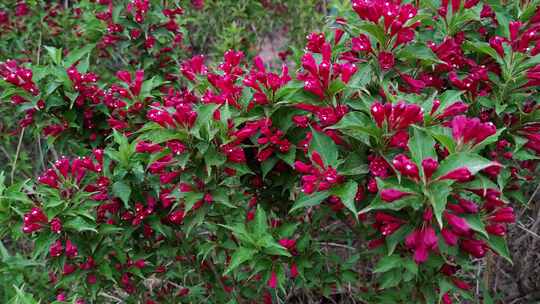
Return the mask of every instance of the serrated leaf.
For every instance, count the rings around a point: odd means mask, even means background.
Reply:
[[[381,276],[380,281],[381,281],[380,285],[380,289],[385,289],[397,286],[400,282],[401,282],[403,273],[401,270],[395,269],[388,272],[386,272]]]
[[[303,208],[314,206],[319,204],[325,199],[329,196],[329,195],[328,191],[323,191],[321,192],[317,192],[313,194],[309,195],[302,194],[295,202],[293,206],[289,212],[290,213],[298,209]]]
[[[81,48],[75,50],[71,50],[68,55],[64,60],[64,66],[67,68],[73,65],[74,64],[84,56],[88,54],[94,49],[96,45],[94,44],[89,44]]]
[[[355,181],[349,180],[348,182],[333,188],[331,191],[332,194],[338,196],[342,202],[353,215],[356,219],[357,212],[355,204],[355,197],[358,189],[358,185]]]
[[[446,159],[442,161],[437,171],[433,174],[433,179],[443,176],[448,173],[454,170],[459,168],[466,167],[473,175],[482,170],[492,165],[491,161],[480,156],[476,154],[467,152],[459,152],[461,153],[450,154]]]
[[[325,166],[331,166],[336,168],[338,164],[338,147],[330,137],[323,133],[317,131],[311,128],[312,132],[312,138],[309,149],[310,156],[315,151],[320,154]]]
[[[118,181],[113,184],[112,189],[112,194],[115,196],[120,198],[124,204],[124,205],[128,210],[129,208],[129,200],[131,193],[131,187],[126,183],[122,181]]]
[[[254,224],[253,229],[254,234],[256,238],[260,238],[268,234],[268,226],[266,214],[265,210],[259,205],[257,205],[257,209],[255,215],[255,217],[253,223]]]
[[[510,263],[513,264],[509,250],[507,246],[506,240],[502,237],[491,235],[489,239],[486,240],[489,246],[499,255],[505,259]]]
[[[445,180],[443,181],[438,181],[433,183],[429,185],[430,187],[429,196],[430,204],[432,205],[434,214],[438,223],[441,228],[443,227],[442,219],[442,215],[446,207],[448,197],[451,192],[451,187],[452,181]]]
[[[406,207],[411,207],[416,210],[417,210],[422,206],[422,202],[417,195],[413,195],[407,196],[403,198],[390,203],[389,202],[385,202],[381,199],[379,195],[373,199],[369,205],[358,212],[360,214],[366,213],[370,211],[377,210],[392,210],[397,211],[402,209]]]
[[[54,64],[59,65],[61,61],[62,54],[61,49],[49,46],[44,46],[49,56]]]
[[[243,247],[240,247],[235,251],[231,257],[231,260],[229,265],[225,271],[224,274],[225,275],[239,266],[243,263],[251,259],[257,252],[257,250]]]
[[[426,130],[429,132],[429,133],[451,153],[455,152],[456,145],[455,141],[452,136],[451,130],[449,128],[445,128],[437,126],[436,127],[432,127]]]
[[[98,232],[96,229],[96,225],[88,222],[81,217],[76,217],[72,219],[67,221],[62,226],[66,229],[71,229],[75,230],[79,232],[84,231],[92,231],[97,233]]]
[[[392,256],[385,256],[380,259],[376,265],[373,271],[375,273],[383,273],[395,268],[400,267],[403,261],[402,260],[399,256],[395,255],[390,255]]]
[[[193,127],[192,126],[191,133],[202,140],[204,135],[206,140],[211,140],[214,134],[210,134],[211,132],[210,127],[213,120],[213,114],[220,105],[214,104],[203,104],[197,107],[197,117]]]
[[[488,43],[482,42],[476,41],[478,42],[466,41],[464,44],[464,48],[478,52],[485,54],[489,56],[498,61],[500,61],[500,57],[497,53]]]
[[[366,22],[359,26],[358,28],[361,32],[366,33],[370,36],[377,40],[377,41],[383,45],[384,45],[386,40],[386,36],[384,31],[381,26],[380,26],[376,24]]]
[[[471,228],[473,230],[480,233],[486,237],[487,238],[489,238],[489,236],[486,230],[485,231],[485,226],[481,219],[480,219],[479,215],[465,215],[464,217],[467,222]]]
[[[277,156],[288,164],[292,167],[294,164],[296,157],[296,150],[295,146],[291,146],[288,152],[286,153],[277,153]]]
[[[203,193],[193,192],[186,192],[183,197],[185,202],[185,206],[184,209],[186,213],[190,211],[196,203],[202,199],[204,195]]]
[[[420,169],[423,160],[430,158],[437,160],[437,155],[435,149],[435,140],[425,131],[418,128],[413,128],[412,134],[413,134],[409,141],[408,147],[411,153],[412,159],[417,165]],[[422,175],[424,170],[419,170],[422,171]]]

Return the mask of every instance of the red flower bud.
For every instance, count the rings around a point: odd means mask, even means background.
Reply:
[[[467,221],[464,219],[448,212],[444,212],[444,217],[448,223],[453,229],[456,232],[463,235],[468,234],[471,229]]]
[[[395,63],[395,59],[393,54],[389,52],[380,52],[378,58],[379,64],[382,70],[388,70],[394,67]]]
[[[384,107],[381,103],[377,102],[374,102],[371,106],[371,113],[378,127],[381,128],[385,118],[385,112]]]
[[[371,44],[371,43],[367,35],[363,34],[361,34],[357,37],[352,38],[352,50],[356,52],[366,52],[368,53],[372,51]]]
[[[385,189],[381,191],[380,195],[382,200],[386,202],[392,202],[400,199],[406,196],[408,196],[412,194],[412,193],[403,192],[399,190],[395,189]]]
[[[275,272],[273,270],[272,272],[269,279],[268,278],[267,286],[272,289],[275,289],[277,286],[277,276]]]
[[[460,182],[464,182],[469,181],[472,177],[472,175],[468,168],[464,167],[462,167],[453,170],[442,176],[438,179],[443,180],[447,179],[454,180]]]
[[[424,173],[425,177],[428,179],[430,179],[433,174],[437,169],[439,165],[438,161],[432,158],[427,158],[422,161],[422,166]]]
[[[49,249],[50,256],[53,257],[58,257],[62,255],[63,251],[63,246],[60,240],[58,240],[52,244]]]

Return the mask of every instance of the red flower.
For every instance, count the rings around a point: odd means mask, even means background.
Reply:
[[[473,256],[477,258],[481,258],[485,256],[486,253],[488,248],[489,248],[485,242],[481,240],[469,239],[464,239],[466,240],[462,240],[460,244],[460,248]]]
[[[417,165],[411,160],[406,156],[403,154],[398,154],[394,159],[392,162],[396,170],[400,172],[403,175],[409,177],[413,179],[418,179],[419,177],[419,173]]]
[[[430,179],[433,174],[437,169],[439,165],[438,161],[432,158],[427,158],[422,161],[422,166],[424,173],[425,177],[428,179]]]
[[[49,253],[51,257],[58,257],[62,255],[63,251],[63,246],[60,240],[58,240],[52,244],[49,249]]]
[[[472,174],[469,170],[469,169],[465,167],[461,167],[453,170],[444,175],[439,178],[441,180],[447,179],[454,180],[460,182],[464,182],[468,181],[472,178]]]
[[[406,246],[414,251],[413,260],[418,264],[422,263],[426,261],[429,255],[429,251],[435,250],[437,246],[437,237],[433,228],[429,227],[427,227],[417,230],[415,230],[410,234],[406,237],[405,242]]]
[[[381,212],[377,212],[375,215],[375,223],[373,226],[384,236],[389,236],[401,227],[405,222],[401,219],[385,213]]]
[[[296,278],[299,274],[297,266],[295,263],[292,263],[290,266],[290,270],[291,278]]]
[[[388,52],[380,52],[378,58],[379,64],[382,70],[388,70],[394,67],[395,63],[394,55],[392,53]]]
[[[65,251],[67,257],[69,258],[73,258],[77,257],[78,253],[78,250],[76,246],[68,239],[66,242],[66,246]]]
[[[368,53],[372,51],[371,43],[367,35],[363,34],[361,34],[357,37],[352,38],[352,50],[358,52],[366,52]]]
[[[459,143],[471,143],[474,145],[478,144],[488,137],[496,133],[496,128],[491,122],[483,123],[477,118],[468,118],[462,115],[458,115],[460,116],[455,116],[451,122],[452,132],[453,137]]]
[[[464,235],[468,234],[469,233],[471,229],[467,221],[464,219],[453,214],[446,212],[445,211],[444,216],[444,217],[453,230],[459,234]]]
[[[381,191],[380,195],[382,200],[386,202],[392,202],[400,199],[406,196],[408,196],[412,194],[413,193],[403,192],[402,191],[395,189],[385,189]]]
[[[272,271],[269,279],[268,280],[267,285],[269,288],[274,289],[277,287],[277,276],[275,272],[273,271]]]
[[[134,96],[138,96],[140,93],[144,77],[144,71],[142,70],[137,70],[135,73],[135,78],[133,81],[131,75],[128,71],[118,71],[116,75],[117,77],[118,78],[128,85],[130,90],[133,95]]]

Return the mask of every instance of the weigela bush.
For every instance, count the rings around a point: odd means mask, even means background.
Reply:
[[[274,71],[259,57],[248,63],[241,51],[229,50],[216,66],[197,56],[177,64],[149,54],[102,78],[96,71],[114,69],[86,59],[102,52],[103,48],[84,48],[66,53],[49,48],[49,59],[31,63],[11,59],[0,65],[4,97],[13,100],[13,108],[26,113],[19,126],[39,130],[51,146],[63,138],[77,147],[77,153],[65,145],[65,155],[59,157],[9,205],[18,229],[34,241],[33,256],[45,261],[50,291],[32,291],[44,301],[98,303],[114,297],[130,303],[167,303],[212,301],[218,303],[275,303],[312,298],[350,296],[362,303],[454,303],[481,298],[475,286],[480,279],[476,265],[488,256],[496,255],[511,261],[505,241],[507,226],[515,221],[514,207],[527,203],[526,190],[538,180],[536,167],[540,151],[540,110],[536,103],[540,81],[540,10],[534,2],[460,1],[402,1],[354,0],[341,5],[324,32],[309,33],[305,51],[295,62]],[[129,23],[134,29],[160,14],[152,9],[160,1],[130,1],[127,10],[102,17]],[[128,48],[139,48],[150,39],[146,32],[144,39],[122,40]],[[158,18],[172,18],[169,10],[163,10]]]

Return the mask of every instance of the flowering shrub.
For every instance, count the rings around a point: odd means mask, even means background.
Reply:
[[[174,21],[181,8],[154,10],[155,1],[130,1],[123,13],[104,5],[102,20],[109,20],[110,40],[142,53],[120,70],[89,58],[108,49],[103,45],[71,50],[66,54],[55,48],[46,48],[49,58],[29,63],[14,59],[0,64],[2,96],[24,115],[18,125],[41,133],[49,144],[62,152],[35,181],[6,190],[5,222],[18,223],[16,228],[34,241],[32,256],[45,264],[49,290],[33,292],[44,301],[88,303],[119,299],[128,303],[167,303],[212,301],[218,303],[272,303],[352,296],[355,301],[373,303],[455,303],[481,297],[472,287],[480,279],[472,265],[485,257],[496,255],[512,262],[505,241],[507,226],[515,221],[514,207],[527,202],[524,191],[537,180],[536,164],[540,153],[540,111],[536,103],[540,66],[540,8],[531,2],[504,6],[495,1],[410,2],[369,0],[355,0],[342,5],[324,32],[309,33],[304,53],[292,64],[273,72],[259,56],[248,62],[241,51],[228,50],[219,64],[213,66],[198,55],[177,64],[177,59],[150,50],[148,33],[128,39],[112,38],[129,30],[130,35],[149,19],[167,19],[165,40],[155,39],[175,50],[180,33]]]

